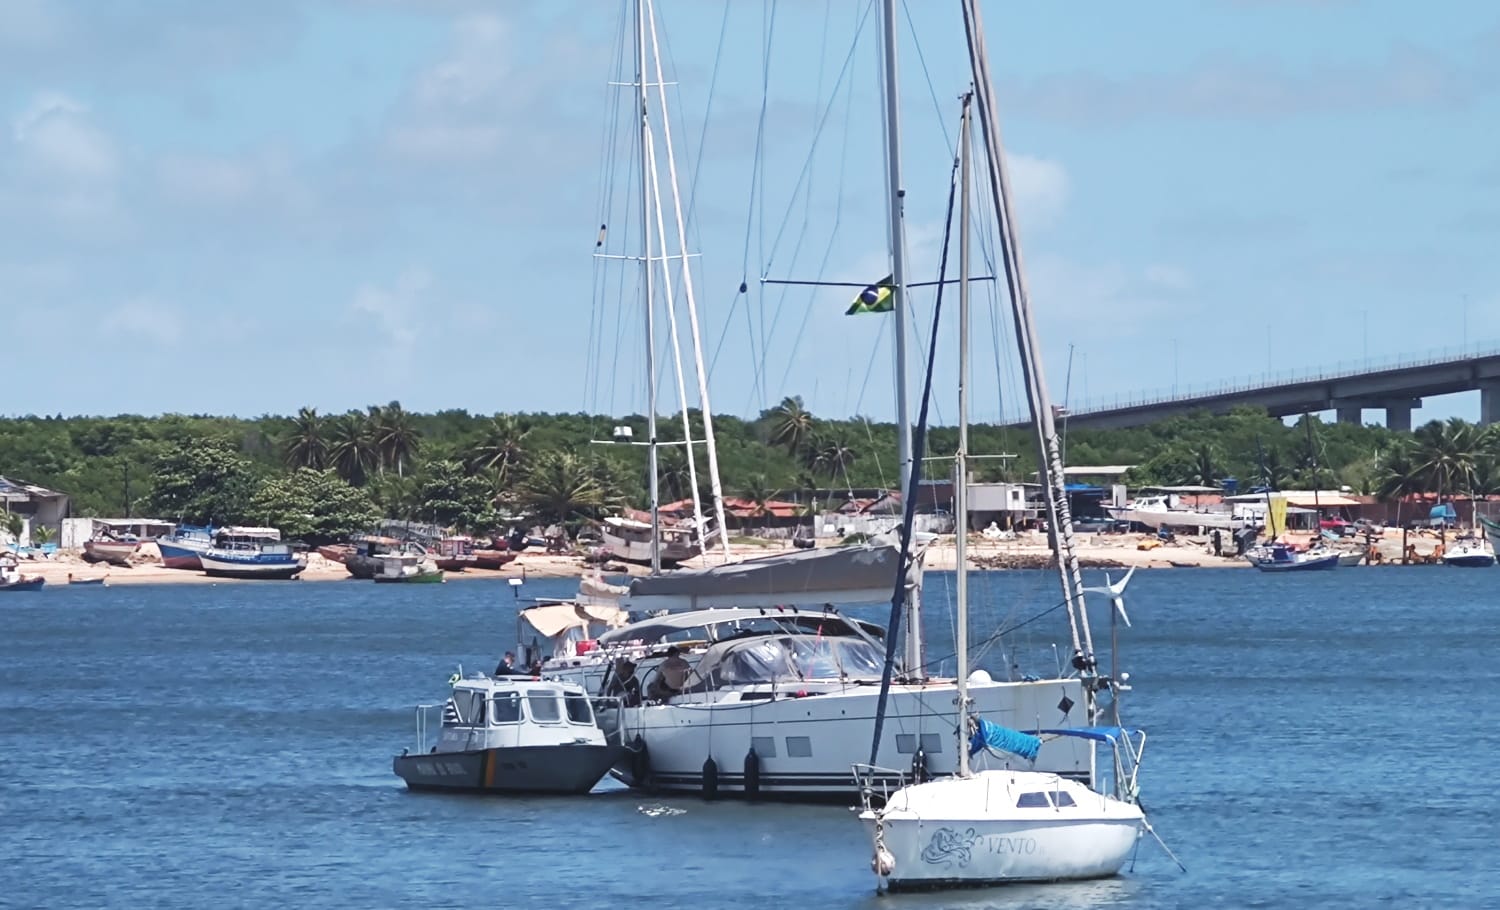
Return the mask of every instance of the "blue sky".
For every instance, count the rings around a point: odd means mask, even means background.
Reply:
[[[641,411],[645,403],[636,276],[591,255],[600,222],[611,223],[606,250],[634,253],[633,160],[629,122],[605,129],[616,98],[619,2],[476,3],[465,0],[283,0],[277,3],[0,1],[0,310],[5,314],[6,413],[285,413],[307,404],[328,412],[398,398],[410,409]],[[1149,4],[989,4],[987,25],[1031,286],[1055,399],[1102,398],[1500,340],[1500,140],[1500,11],[1481,3],[1410,4],[1329,0],[1166,0]],[[691,199],[691,241],[715,410],[747,414],[797,393],[819,414],[891,416],[889,319],[843,317],[847,292],[762,288],[759,277],[867,281],[885,274],[876,24],[867,0],[770,3],[658,0],[678,164]],[[959,95],[968,81],[956,3],[909,0],[903,14],[903,159],[914,279],[935,276]],[[976,417],[1017,412],[1014,360],[980,296]],[[939,417],[951,417],[952,330],[942,330]],[[1424,416],[1477,416],[1476,395],[1431,400]],[[662,410],[675,407],[675,379],[663,372]],[[913,312],[927,319],[931,300],[917,295]]]

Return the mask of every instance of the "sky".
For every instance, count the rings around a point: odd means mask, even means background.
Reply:
[[[306,404],[327,413],[397,399],[412,410],[641,412],[646,406],[640,267],[611,256],[639,256],[640,192],[632,93],[630,6],[615,0],[282,0],[256,4],[186,0],[0,0],[0,287],[7,414],[289,413]],[[1350,0],[1164,0],[1149,4],[988,4],[987,33],[1030,290],[1053,397],[1075,405],[1467,346],[1500,348],[1500,96],[1500,10],[1474,1],[1426,5]],[[891,318],[843,316],[852,291],[764,285],[762,279],[867,282],[888,272],[877,11],[868,0],[656,0],[655,14],[712,409],[747,416],[797,393],[816,414],[892,416]],[[957,2],[907,1],[900,13],[902,164],[912,281],[937,278],[960,97],[969,79]],[[1015,416],[1022,406],[1003,304],[984,283],[976,290],[975,419]],[[679,406],[666,303],[655,303],[659,409]],[[957,330],[944,318],[935,373],[937,418],[952,420]],[[696,404],[681,266],[670,266],[687,392]],[[931,291],[912,293],[913,364],[922,361],[932,310]],[[1417,417],[1478,416],[1474,394],[1430,400]],[[679,252],[665,161],[658,160],[669,252]],[[986,204],[977,205],[978,247],[992,249]],[[663,120],[653,87],[653,144],[664,159]]]

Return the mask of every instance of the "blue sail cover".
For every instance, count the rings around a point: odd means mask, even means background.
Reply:
[[[970,755],[976,754],[986,748],[1012,753],[1028,761],[1035,760],[1042,742],[1038,737],[999,725],[981,718],[978,722],[978,727],[970,740]]]
[[[1112,744],[1122,739],[1141,734],[1138,729],[1113,726],[1098,726],[1088,727],[1057,729],[1049,729],[1034,731],[1039,735],[1047,735],[1068,736],[1088,739]]]

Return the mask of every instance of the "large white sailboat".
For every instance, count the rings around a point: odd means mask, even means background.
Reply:
[[[1116,874],[1144,831],[1144,813],[1133,801],[1136,771],[1145,735],[1116,726],[1049,729],[1027,734],[997,723],[971,695],[973,681],[968,676],[968,598],[965,533],[957,536],[957,699],[961,721],[954,726],[958,768],[951,777],[919,781],[888,794],[877,782],[880,772],[874,761],[856,767],[864,803],[861,817],[871,836],[879,890],[962,887],[1009,882],[1094,878]],[[1027,317],[1015,228],[1012,218],[976,0],[966,0],[965,9],[975,81],[980,93],[996,211],[1004,214],[1003,243],[1018,323]],[[959,439],[955,460],[955,513],[959,529],[967,528],[968,388],[968,278],[970,98],[965,98],[960,143],[962,186],[960,253]],[[1038,770],[1036,761],[1046,740],[1109,744],[1114,754],[1114,795],[1107,795],[1049,770]],[[1050,414],[1036,353],[1022,359],[1036,391],[1032,406]],[[970,763],[970,750],[1000,757],[1006,767],[976,770]],[[1122,596],[1127,579],[1109,591],[1123,616]],[[1043,473],[1056,477],[1061,465],[1044,458]],[[1039,421],[1038,431],[1047,445],[1047,427]],[[1055,543],[1068,550],[1071,542],[1059,536]],[[1047,483],[1047,496],[1055,495],[1055,483]]]
[[[901,759],[903,769],[873,773],[875,782],[893,787],[908,779],[957,773],[961,759],[950,738],[960,721],[958,680],[929,676],[922,645],[921,606],[922,551],[888,539],[849,547],[794,552],[704,569],[634,579],[620,606],[656,615],[600,636],[585,652],[560,653],[544,664],[544,674],[583,681],[590,691],[619,698],[613,719],[603,718],[629,750],[614,773],[629,785],[667,791],[739,796],[848,799],[859,791],[850,771],[878,737],[880,753]],[[1026,727],[1073,728],[1093,723],[1096,694],[1111,685],[1097,676],[1087,624],[1076,621],[1083,609],[1076,560],[1058,565],[1069,599],[1073,672],[1048,678],[994,680],[981,673],[966,683],[971,707],[1000,722]],[[888,192],[900,475],[905,490],[913,464],[906,386],[906,289],[894,5],[887,2],[883,19]],[[1091,785],[1095,777],[1094,751],[1088,741],[1059,736],[1039,747],[1036,768]],[[653,0],[637,0],[637,76],[641,90],[642,148],[649,151],[648,50],[656,50]],[[886,628],[847,617],[839,608],[892,600],[899,587],[899,642],[886,642]],[[1072,534],[1065,498],[1048,498],[1048,526]],[[895,644],[902,644],[892,678],[882,678]]]

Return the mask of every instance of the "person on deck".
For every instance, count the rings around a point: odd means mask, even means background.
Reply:
[[[637,665],[627,658],[621,658],[616,660],[604,692],[605,697],[619,697],[623,707],[637,707],[641,702],[640,682],[635,678]]]
[[[668,648],[666,659],[659,665],[648,689],[648,697],[657,701],[665,701],[684,690],[693,667],[682,656],[679,648],[673,646]]]
[[[492,675],[495,676],[520,675],[520,671],[516,669],[515,664],[516,658],[513,652],[506,652]]]

